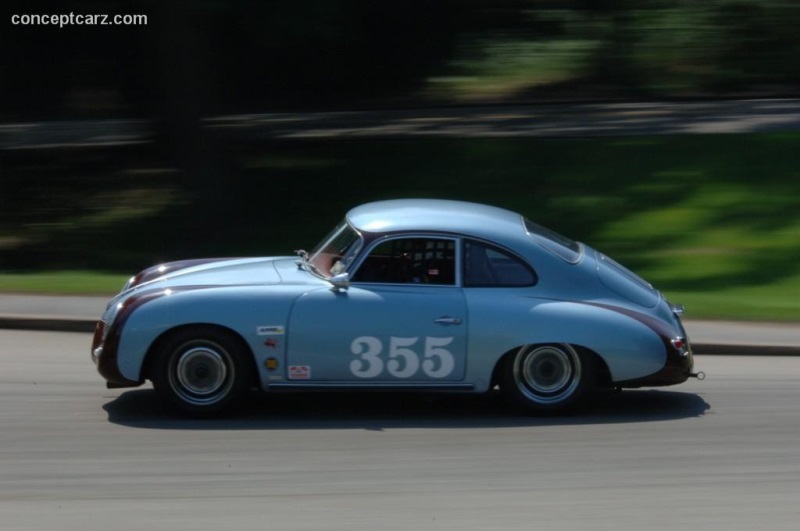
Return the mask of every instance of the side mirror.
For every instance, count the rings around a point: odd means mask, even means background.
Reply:
[[[332,276],[328,280],[333,286],[333,291],[346,291],[350,284],[350,277],[349,273],[345,272]]]

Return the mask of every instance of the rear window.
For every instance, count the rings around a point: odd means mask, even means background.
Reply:
[[[541,245],[549,251],[566,261],[570,263],[574,263],[578,262],[581,256],[581,245],[578,243],[549,229],[527,219],[524,220],[526,231]]]
[[[464,240],[464,285],[468,287],[510,287],[531,286],[536,283],[536,277],[533,271],[519,259],[501,250],[476,241]]]

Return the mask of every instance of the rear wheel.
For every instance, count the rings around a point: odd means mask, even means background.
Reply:
[[[152,379],[155,390],[158,394],[181,412],[197,417],[214,416],[228,412],[246,393],[248,382],[246,352],[238,339],[231,334],[217,329],[192,328],[177,332],[163,343],[157,353]]]
[[[590,354],[578,351],[569,344],[550,344],[548,345],[526,345],[507,358],[501,370],[501,390],[512,403],[531,413],[561,413],[573,408],[592,387],[595,375],[593,360]]]

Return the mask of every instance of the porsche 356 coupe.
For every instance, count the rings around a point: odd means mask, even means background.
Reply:
[[[296,251],[296,256],[185,260],[152,267],[135,275],[109,304],[97,326],[91,351],[93,360],[109,387],[134,387],[150,379],[158,395],[178,410],[193,417],[230,413],[251,388],[265,391],[359,389],[482,393],[497,388],[514,404],[530,412],[558,413],[574,407],[595,387],[628,388],[678,384],[695,375],[690,345],[679,316],[681,311],[643,279],[596,250],[562,236],[508,210],[471,203],[437,200],[392,200],[356,206],[311,252]]]

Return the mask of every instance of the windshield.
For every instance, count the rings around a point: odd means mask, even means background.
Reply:
[[[307,262],[321,275],[327,278],[345,272],[354,259],[361,246],[361,236],[345,220],[340,223],[312,250]]]
[[[581,256],[581,247],[579,243],[574,241],[551,230],[527,219],[524,219],[525,227],[528,233],[532,236],[544,247],[549,251],[570,263],[577,263]]]

